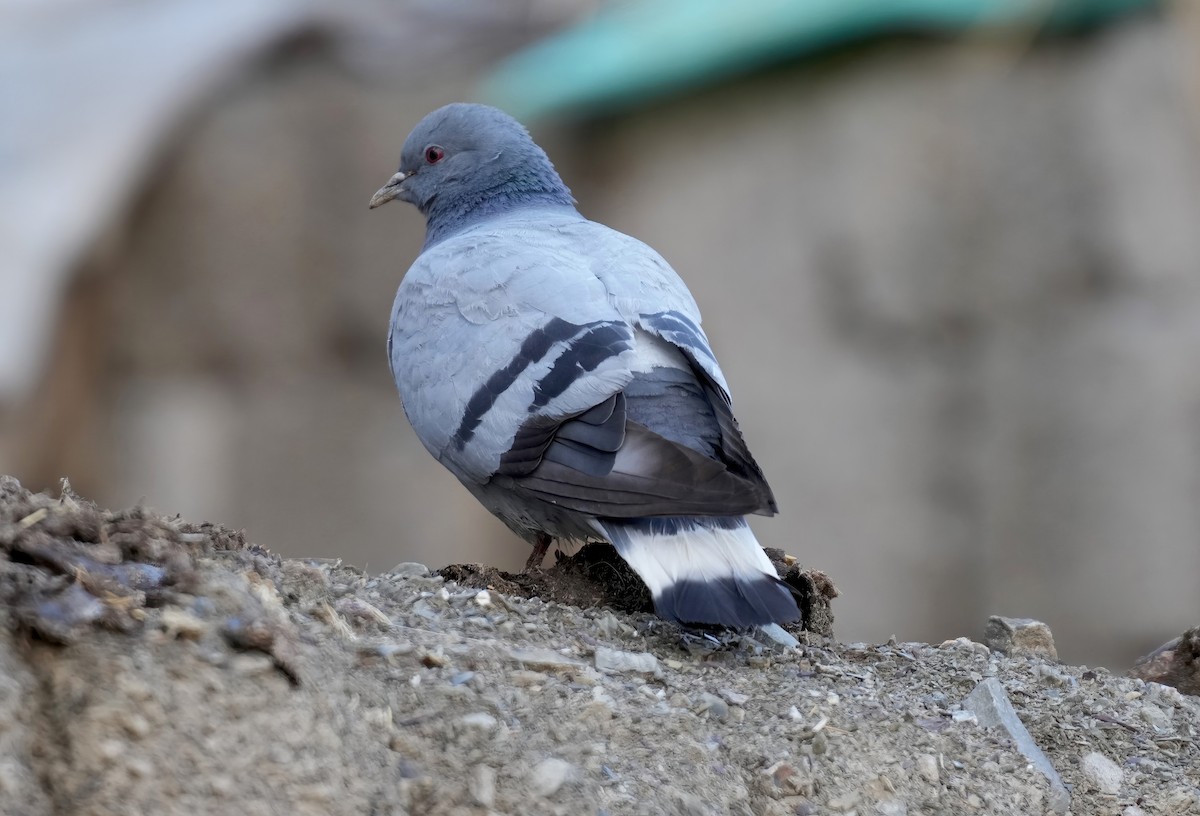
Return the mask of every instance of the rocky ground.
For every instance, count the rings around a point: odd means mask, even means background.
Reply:
[[[844,644],[795,629],[803,645],[787,649],[754,637],[682,632],[644,613],[568,605],[550,599],[559,584],[572,586],[574,602],[612,601],[604,558],[563,564],[532,580],[459,565],[445,578],[412,563],[374,577],[337,561],[285,561],[220,525],[194,524],[145,511],[103,512],[72,496],[30,495],[12,479],[0,478],[0,747],[0,812],[17,816],[52,814],[772,814],[1044,814],[1200,814],[1200,700],[1170,687],[1034,657],[1006,657],[966,638],[944,644]],[[819,573],[795,571],[816,630],[827,628],[831,587]],[[1025,727],[990,725],[1009,703]],[[615,602],[637,607],[636,586]],[[581,575],[599,584],[593,597],[579,582]]]

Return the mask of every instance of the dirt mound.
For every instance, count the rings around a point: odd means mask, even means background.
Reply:
[[[144,511],[104,512],[72,496],[30,495],[10,478],[0,482],[0,808],[6,814],[576,814],[1042,814],[1053,802],[1046,779],[1001,730],[984,728],[962,702],[981,682],[994,677],[1071,791],[1076,814],[1196,813],[1200,780],[1197,701],[1165,686],[1035,659],[1009,659],[964,639],[938,647],[921,644],[841,645],[809,633],[800,649],[771,648],[747,636],[684,633],[648,615],[591,605],[615,591],[631,605],[636,594],[627,583],[591,590],[575,584],[577,606],[560,603],[522,578],[459,569],[452,581],[412,563],[375,577],[336,561],[284,561],[220,525],[196,525]],[[569,568],[607,569],[598,550]]]

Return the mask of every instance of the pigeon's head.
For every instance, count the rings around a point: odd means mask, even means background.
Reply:
[[[478,214],[495,214],[518,206],[560,204],[573,205],[573,199],[546,155],[519,122],[496,108],[478,104],[454,103],[426,115],[410,134],[403,145],[399,170],[370,200],[371,209],[396,199],[413,204],[426,216],[430,231],[464,221]]]

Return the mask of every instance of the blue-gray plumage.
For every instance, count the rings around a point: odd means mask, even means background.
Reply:
[[[737,627],[796,620],[800,612],[742,517],[748,513],[774,514],[776,503],[733,418],[727,384],[700,326],[699,310],[683,282],[656,252],[637,240],[581,217],[553,165],[520,124],[499,110],[481,105],[451,104],[426,116],[404,142],[399,170],[371,200],[372,208],[397,198],[414,204],[427,219],[423,251],[403,278],[393,307],[388,344],[390,363],[407,415],[424,446],[493,513],[543,552],[551,538],[608,540],[646,583],[662,618]]]

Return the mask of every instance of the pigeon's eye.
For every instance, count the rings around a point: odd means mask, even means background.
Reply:
[[[445,151],[441,146],[431,145],[426,148],[424,152],[424,157],[426,162],[431,165],[438,163],[445,157]]]

